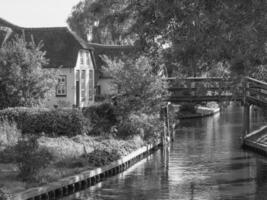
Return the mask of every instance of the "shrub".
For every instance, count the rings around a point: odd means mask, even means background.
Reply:
[[[96,167],[98,167],[110,164],[112,162],[119,159],[120,157],[118,150],[114,149],[113,149],[110,151],[103,149],[105,150],[99,149],[97,149],[87,155],[88,162],[92,165]]]
[[[50,163],[50,159],[51,161],[52,157],[49,153],[49,152],[43,149],[40,149],[38,145],[37,138],[33,137],[26,140],[20,140],[16,146],[15,147],[15,159],[18,164],[19,172],[19,177],[24,181],[31,181],[36,179],[35,177],[41,169],[47,167]]]
[[[11,108],[5,109],[0,111],[0,117],[6,118],[10,121],[15,121],[19,129],[21,130],[22,134],[34,134],[45,133],[52,136],[57,135],[75,136],[80,134],[87,133],[90,128],[89,120],[85,118],[80,110],[72,109],[66,110],[58,109],[54,109],[50,110],[45,108],[33,108],[17,107],[15,108]]]
[[[1,151],[0,152],[0,162],[3,163],[16,163],[16,157],[15,146],[8,146]]]
[[[120,138],[125,139],[129,139],[135,135],[141,134],[141,131],[139,131],[139,127],[135,126],[137,124],[133,124],[130,120],[124,120],[123,122],[118,125],[117,129],[117,133],[116,135]]]
[[[114,108],[110,103],[105,103],[107,102],[99,104],[86,108],[84,108],[83,111],[84,116],[89,119],[90,122],[92,127],[91,134],[94,135],[98,135],[109,132],[111,128],[111,127],[115,125],[117,121],[117,119]]]
[[[12,146],[16,144],[21,136],[21,132],[17,127],[16,123],[12,121],[10,121],[6,119],[2,119],[1,121],[0,119],[0,147],[7,146]]]
[[[128,120],[124,120],[118,127],[117,135],[119,138],[126,139],[131,139],[135,136],[137,135],[141,136],[143,140],[149,141],[153,139],[160,137],[160,133],[163,129],[163,124],[161,120],[156,115],[136,114],[132,114]]]

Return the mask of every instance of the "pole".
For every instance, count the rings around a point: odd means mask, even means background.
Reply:
[[[244,128],[243,137],[242,139],[244,140],[246,136],[250,131],[250,105],[249,103],[245,103],[244,108],[243,124]]]

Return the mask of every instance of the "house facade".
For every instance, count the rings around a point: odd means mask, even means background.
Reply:
[[[71,106],[80,107],[88,107],[94,103],[95,89],[94,76],[95,78],[94,71],[94,66],[92,62],[92,59],[90,51],[86,49],[81,49],[78,53],[76,62],[74,67],[64,68],[63,67],[58,70],[59,74],[58,83],[54,91],[55,95],[52,95],[48,98],[46,103],[48,107],[73,107]]]
[[[49,107],[88,107],[94,103],[95,95],[95,64],[93,60],[93,50],[88,43],[79,37],[67,27],[39,28],[26,28],[17,26],[0,18],[0,45],[1,45],[15,37],[15,35],[23,36],[27,42],[33,41],[37,44],[41,42],[43,43],[43,47],[42,51],[46,52],[46,58],[49,59],[49,65],[44,67],[50,69],[57,69],[59,77],[58,78],[58,83],[54,91],[47,100],[46,105]]]

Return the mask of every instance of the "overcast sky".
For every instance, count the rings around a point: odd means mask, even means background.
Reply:
[[[47,27],[62,26],[66,26],[66,18],[70,15],[72,7],[77,4],[81,0],[0,0],[0,18],[4,18],[6,20],[19,26],[30,27]]]

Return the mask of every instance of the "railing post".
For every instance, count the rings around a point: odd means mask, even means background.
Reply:
[[[247,99],[248,95],[249,95],[248,92],[248,88],[249,86],[246,78],[244,78],[243,83],[244,91],[244,95],[243,99],[244,103],[243,122],[243,129],[242,140],[244,140],[246,136],[250,131],[250,105]]]
[[[247,101],[247,80],[245,77],[243,80],[243,99],[244,107]]]

